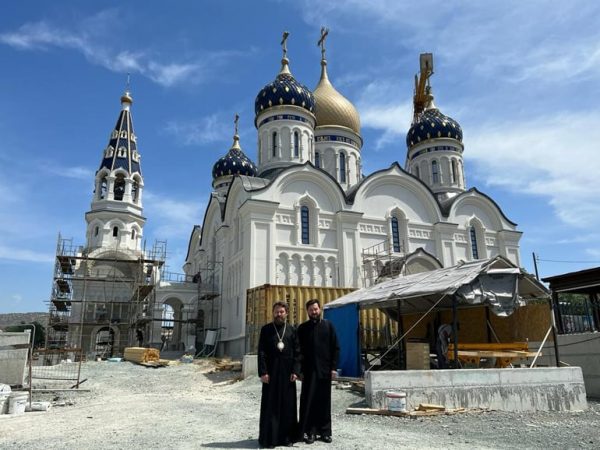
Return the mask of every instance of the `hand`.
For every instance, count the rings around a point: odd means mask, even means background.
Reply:
[[[332,370],[331,373],[331,378],[333,379],[337,378],[337,374],[338,375],[336,370]]]
[[[295,382],[298,378],[298,376],[296,374],[292,373],[290,377],[290,381],[293,382]]]
[[[269,384],[270,378],[268,374],[265,374],[260,377],[262,383]]]

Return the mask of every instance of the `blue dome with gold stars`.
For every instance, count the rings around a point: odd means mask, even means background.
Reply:
[[[407,147],[410,148],[424,141],[439,138],[448,138],[456,140],[462,143],[463,136],[461,128],[457,121],[441,113],[437,107],[430,107],[423,112],[419,117],[417,121],[413,123],[408,132],[406,138]]]
[[[234,142],[231,148],[226,155],[220,158],[214,165],[212,171],[213,180],[223,176],[234,175],[256,176],[258,172],[256,165],[244,154],[239,144],[239,138],[237,134],[234,137]]]
[[[263,87],[255,98],[255,115],[257,116],[262,112],[274,106],[287,105],[299,106],[314,114],[315,103],[314,96],[310,90],[295,79],[289,70],[287,57],[282,60],[282,67],[280,72],[274,80]]]

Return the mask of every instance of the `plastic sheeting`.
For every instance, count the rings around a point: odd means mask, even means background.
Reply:
[[[549,291],[536,279],[501,256],[497,256],[491,259],[468,262],[454,266],[416,274],[402,276],[353,292],[325,305],[325,310],[357,303],[361,308],[375,307],[382,308],[396,307],[398,301],[401,302],[403,314],[425,312],[435,304],[437,309],[452,308],[452,297],[456,294],[459,306],[487,304],[496,315],[507,316],[513,313],[515,309],[524,304],[527,300],[545,298],[549,296]]]

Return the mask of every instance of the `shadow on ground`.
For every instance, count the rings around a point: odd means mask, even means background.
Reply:
[[[259,447],[257,438],[250,440],[246,440],[227,442],[216,442],[204,444],[200,447],[216,448],[220,448],[227,449],[225,448],[246,449],[255,449]]]

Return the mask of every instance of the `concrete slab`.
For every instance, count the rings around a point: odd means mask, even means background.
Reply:
[[[0,383],[11,385],[23,385],[27,366],[28,348],[31,332],[2,332],[0,335]]]
[[[257,354],[248,354],[243,356],[242,369],[243,378],[245,379],[251,376],[258,376],[258,371]]]
[[[508,411],[570,411],[587,409],[586,392],[581,368],[577,367],[562,368],[439,370],[393,371],[373,371],[365,374],[365,392],[368,407],[382,409],[387,408],[385,394],[389,391],[406,392],[408,410],[416,408],[420,403],[438,404],[450,408],[485,408]]]

